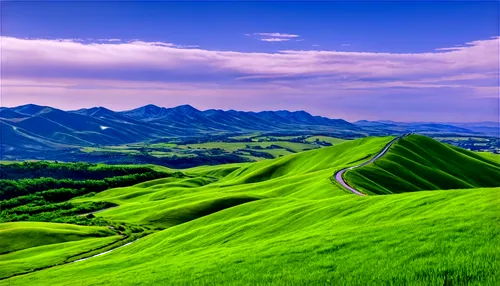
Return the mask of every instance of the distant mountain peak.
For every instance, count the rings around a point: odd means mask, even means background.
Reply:
[[[116,114],[115,113],[115,112],[111,110],[104,107],[97,107],[89,114],[92,116],[112,115]]]
[[[176,107],[173,108],[173,110],[176,110],[185,113],[201,112],[201,111],[195,108],[188,104],[184,104],[186,105],[180,105]]]
[[[149,105],[146,105],[142,107],[139,108],[142,109],[149,111],[153,111],[165,109],[162,107],[160,107],[156,105],[152,104],[147,104]]]
[[[33,104],[28,104],[24,105],[12,108],[12,110],[16,111],[16,112],[29,115],[34,115],[43,112],[48,112],[52,110],[54,110],[54,108],[46,106],[44,106]]]

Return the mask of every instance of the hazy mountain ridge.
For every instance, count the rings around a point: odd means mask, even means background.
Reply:
[[[103,107],[95,107],[69,111],[65,111],[51,107],[29,104],[12,108],[2,107],[0,111],[0,118],[2,126],[2,151],[6,152],[17,149],[26,149],[31,150],[77,146],[110,145],[138,142],[165,137],[180,136],[193,136],[216,133],[259,131],[290,131],[303,130],[334,131],[344,130],[361,131],[357,126],[341,119],[331,119],[312,115],[303,111],[292,112],[288,111],[276,111],[252,112],[212,110],[201,111],[189,105],[183,105],[171,108],[160,107],[153,105],[148,105],[127,111],[116,112]]]
[[[360,120],[352,123],[368,131],[379,130],[379,131],[394,132],[404,130],[408,132],[415,132],[429,134],[439,133],[473,135],[499,137],[500,130],[499,123],[485,121],[487,122],[473,122],[469,123],[453,122],[399,122],[388,120],[378,120],[376,121]]]
[[[259,132],[302,131],[356,134],[360,136],[396,134],[407,132],[468,134],[473,135],[494,135],[497,131],[491,122],[481,123],[446,124],[442,123],[405,123],[389,121],[369,121],[363,120],[351,123],[344,120],[312,115],[304,111],[291,111],[285,110],[253,112],[212,109],[201,111],[189,105],[183,105],[171,108],[148,105],[131,110],[118,112],[102,107],[85,108],[72,111],[65,111],[51,107],[30,104],[9,108],[3,106],[0,110],[0,122],[2,129],[1,147],[4,153],[14,150],[44,150],[78,146],[113,145],[140,142],[166,137],[187,136],[202,136],[208,134],[219,134],[231,132]]]

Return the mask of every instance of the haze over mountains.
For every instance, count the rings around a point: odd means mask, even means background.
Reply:
[[[202,111],[196,109],[189,105],[183,105],[172,108],[159,107],[154,105],[148,105],[127,111],[116,112],[102,107],[65,111],[51,107],[30,104],[11,108],[0,107],[1,145],[2,153],[43,150],[79,146],[112,145],[146,141],[166,137],[189,136],[200,136],[211,134],[255,132],[295,132],[306,131],[357,136],[395,134],[407,132],[434,133],[436,132],[474,135],[498,135],[498,129],[493,122],[455,124],[421,123],[402,123],[387,121],[361,121],[350,123],[345,120],[314,116],[304,111],[275,111],[247,112],[231,110],[226,111],[213,109]]]

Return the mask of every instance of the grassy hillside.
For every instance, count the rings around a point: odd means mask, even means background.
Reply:
[[[315,142],[316,140],[330,143],[330,144],[335,145],[342,143],[346,141],[345,139],[338,138],[326,136],[311,136],[306,139],[307,142]]]
[[[478,154],[483,157],[491,161],[496,163],[500,163],[500,154],[497,154],[489,152],[479,152],[476,154]]]
[[[93,202],[110,202],[120,206],[97,214],[108,219],[160,228],[170,227],[230,207],[256,200],[287,197],[309,199],[319,199],[349,194],[332,183],[331,177],[339,168],[352,165],[375,154],[389,141],[391,137],[369,138],[343,143],[337,146],[318,149],[282,157],[278,159],[262,161],[250,164],[234,164],[227,166],[199,167],[186,170],[185,174],[191,177],[180,180],[174,178],[168,179],[161,179],[134,186],[114,189],[97,194],[95,196],[73,200],[74,203]]]
[[[13,223],[0,223],[0,278],[8,277],[17,274],[31,271],[37,269],[62,263],[79,254],[111,244],[121,239],[117,233],[105,227],[91,227],[52,223],[38,222],[13,222]]]
[[[118,284],[123,285],[294,285],[498,285],[500,274],[498,225],[500,221],[497,207],[500,202],[500,188],[438,192],[420,192],[389,196],[340,196],[323,200],[302,200],[287,198],[254,201],[162,231],[115,252],[85,261],[50,269],[4,281],[8,285],[51,285],[68,283],[70,277],[72,285]]]
[[[400,140],[394,144],[385,156],[371,164],[345,172],[345,179],[351,185],[369,194],[383,194],[409,192],[424,190],[457,189],[461,188],[492,187],[500,186],[500,161],[492,159],[494,155],[487,156],[449,145],[443,144],[427,137],[416,135],[411,135]]]
[[[107,202],[118,206],[94,214],[105,221],[138,225],[157,231],[113,252],[84,261],[44,270],[2,281],[7,285],[89,285],[106,284],[129,285],[416,285],[496,285],[500,283],[499,215],[500,187],[459,190],[411,192],[384,196],[355,196],[338,186],[332,179],[336,171],[365,161],[379,152],[393,137],[382,137],[348,141],[337,145],[252,163],[197,167],[183,171],[184,176],[162,178],[127,187],[110,189],[88,197],[72,198],[71,204]],[[476,173],[487,174],[499,167],[494,162],[481,155],[441,144],[424,137],[411,136],[392,147],[390,152],[401,150],[405,155],[386,154],[397,158],[406,157],[422,169],[435,168],[446,170],[449,177],[462,181],[469,169],[457,170],[454,166],[467,162],[475,167],[470,180],[478,186],[489,186],[490,180],[475,177]],[[433,181],[435,172],[417,173],[427,181]],[[48,249],[42,254],[65,253],[59,250]]]
[[[12,222],[10,223],[4,223],[0,224],[0,254],[6,253],[43,245],[79,240],[91,237],[101,237],[108,236],[115,233],[103,227],[88,227],[65,224],[38,222]]]

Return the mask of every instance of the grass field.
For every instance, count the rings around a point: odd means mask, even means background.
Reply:
[[[500,185],[500,162],[492,159],[494,155],[486,156],[450,145],[445,145],[427,137],[416,135],[411,135],[400,140],[392,146],[387,154],[375,162],[366,166],[347,171],[345,175],[347,182],[366,193],[373,194],[383,194],[407,192],[426,190],[435,190],[482,187],[494,187]]]
[[[189,147],[195,149],[209,149],[220,148],[230,152],[246,148],[246,146],[254,147],[258,146],[264,148],[275,145],[292,150],[298,152],[308,149],[315,149],[319,147],[311,144],[291,142],[285,141],[272,141],[270,142],[234,142],[236,143],[228,142],[213,142],[198,144],[179,145],[179,147],[184,148]]]
[[[0,224],[0,278],[1,278],[64,262],[72,256],[113,243],[121,238],[116,233],[105,227],[93,227],[65,224],[38,222],[14,222]]]
[[[196,144],[176,144],[172,143],[138,144],[131,144],[118,146],[86,147],[80,149],[80,151],[86,153],[119,154],[133,156],[147,154],[159,158],[184,157],[195,157],[202,154],[213,156],[209,151],[217,150],[221,150],[226,154],[235,154],[253,161],[258,161],[265,158],[257,156],[244,151],[251,150],[269,154],[275,158],[307,150],[321,147],[308,141],[304,143],[296,142],[290,142],[285,140],[294,138],[297,136],[288,136],[284,137],[261,137],[274,140],[275,141],[262,142],[211,142]],[[336,142],[342,142],[342,139],[337,139]],[[283,139],[275,142],[276,138]],[[334,140],[337,138],[325,137]],[[249,138],[243,136],[242,139]],[[270,145],[274,148],[269,149]]]
[[[500,188],[410,193],[400,195],[359,197],[343,196],[321,200],[276,199],[260,200],[234,207],[160,232],[110,254],[75,264],[62,266],[7,280],[5,285],[50,285],[69,283],[76,285],[115,284],[126,285],[143,284],[148,285],[175,284],[205,285],[388,285],[498,285],[500,273],[498,223],[500,223],[498,210]]]
[[[408,169],[428,164],[435,170],[444,170],[446,178],[468,173],[483,174],[485,178],[473,177],[468,190],[425,190],[380,196],[376,195],[361,197],[349,193],[333,182],[332,175],[340,169],[358,164],[377,154],[393,137],[366,138],[344,142],[337,145],[252,163],[204,166],[183,170],[186,177],[158,179],[129,187],[111,189],[89,197],[74,198],[72,202],[102,201],[115,203],[120,206],[94,214],[107,220],[137,224],[154,228],[159,231],[114,252],[77,263],[64,265],[0,281],[4,285],[97,285],[101,284],[142,285],[500,285],[500,254],[498,228],[500,221],[500,183],[492,172],[498,168],[495,162],[485,156],[445,145],[421,136],[411,136],[396,144],[383,159],[391,158]],[[420,172],[416,172],[422,180],[433,181],[435,173]],[[363,184],[364,177],[353,182]],[[8,271],[19,271],[14,266]],[[456,169],[466,163],[466,168]]]
[[[161,179],[130,187],[120,188],[102,192],[92,197],[73,200],[73,202],[103,201],[115,203],[121,206],[98,214],[116,221],[121,221],[146,225],[154,227],[167,227],[188,221],[227,208],[253,200],[284,197],[309,198],[327,198],[337,195],[346,195],[345,191],[332,185],[330,177],[339,167],[348,165],[373,155],[389,141],[390,137],[383,138],[371,138],[345,143],[334,148],[324,148],[300,153],[273,160],[267,160],[251,164],[232,164],[228,169],[220,166],[195,168],[184,171],[193,178],[178,180],[174,178]],[[218,171],[221,175],[213,174]]]
[[[306,139],[307,142],[311,142],[312,143],[316,141],[317,140],[327,142],[333,144],[331,145],[336,145],[344,142],[348,140],[333,137],[325,136],[311,136]]]
[[[483,157],[491,161],[498,163],[500,163],[500,154],[498,154],[487,152],[479,152],[476,154],[478,154]]]

